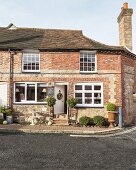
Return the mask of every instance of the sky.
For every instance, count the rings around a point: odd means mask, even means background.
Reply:
[[[88,37],[100,42],[110,45],[119,45],[119,38],[117,18],[121,10],[121,8],[126,1],[124,0],[0,0],[0,26],[5,27],[12,23],[18,27],[32,27],[41,28],[60,29],[71,29],[82,30],[84,35],[88,36]],[[127,0],[130,8],[133,8],[134,12],[133,17],[133,52],[136,53],[136,0]]]

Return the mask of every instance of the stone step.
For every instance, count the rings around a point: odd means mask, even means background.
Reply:
[[[68,122],[68,120],[66,119],[61,120],[63,119],[55,119],[57,118],[53,119],[53,125],[69,125]]]
[[[68,115],[67,117],[67,114],[61,114],[55,115],[54,113],[54,118],[65,119],[67,119]]]

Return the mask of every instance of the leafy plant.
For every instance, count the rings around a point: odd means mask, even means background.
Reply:
[[[78,101],[76,98],[71,97],[67,99],[67,103],[70,108],[74,108],[76,105]]]
[[[46,101],[48,106],[51,107],[53,107],[56,103],[56,99],[52,96],[48,96],[45,101]]]
[[[2,106],[0,106],[0,113],[6,114],[7,116],[11,116],[13,112],[14,111],[10,108],[6,108]]]
[[[5,112],[5,108],[2,106],[0,106],[0,113],[4,113]]]
[[[13,112],[13,110],[9,108],[5,109],[5,112],[7,116],[12,116]]]
[[[79,122],[81,125],[85,125],[86,126],[90,124],[90,122],[91,118],[86,116],[82,116],[81,118],[80,116]]]
[[[105,126],[106,126],[106,119],[104,117],[100,116],[94,116],[93,119],[93,121],[95,125],[100,127]]]
[[[116,105],[113,103],[108,103],[107,106],[107,111],[115,111],[116,109]]]
[[[0,119],[0,124],[3,124],[3,119]]]

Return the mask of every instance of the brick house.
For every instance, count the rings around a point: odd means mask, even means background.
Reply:
[[[20,28],[11,24],[7,27],[1,27],[0,32],[0,105],[9,105],[14,108],[14,113],[20,113],[26,117],[32,113],[33,109],[40,112],[42,109],[47,107],[44,98],[49,95],[53,95],[57,100],[56,104],[54,107],[54,114],[68,114],[68,109],[66,101],[69,96],[77,97],[78,101],[77,108],[78,112],[77,119],[79,119],[82,115],[86,115],[92,117],[95,115],[101,115],[107,118],[106,106],[108,102],[113,102],[118,106],[122,106],[123,110],[123,118],[124,124],[136,123],[136,113],[134,108],[136,104],[133,95],[136,91],[136,55],[131,52],[132,48],[132,16],[133,10],[128,8],[127,4],[125,3],[118,18],[120,41],[120,46],[111,46],[100,43],[84,36],[82,31],[74,30],[45,29],[25,28]],[[56,96],[61,93],[63,97],[59,100]]]

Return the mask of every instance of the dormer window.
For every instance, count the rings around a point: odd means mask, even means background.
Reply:
[[[85,51],[81,51],[80,54],[80,72],[83,73],[92,73],[97,71],[97,65],[96,62],[97,64],[96,56],[96,52]]]
[[[31,51],[25,51],[23,52],[23,56],[22,61],[23,59],[22,64],[22,71],[25,72],[39,72],[40,70],[40,56],[39,51],[33,50]]]

